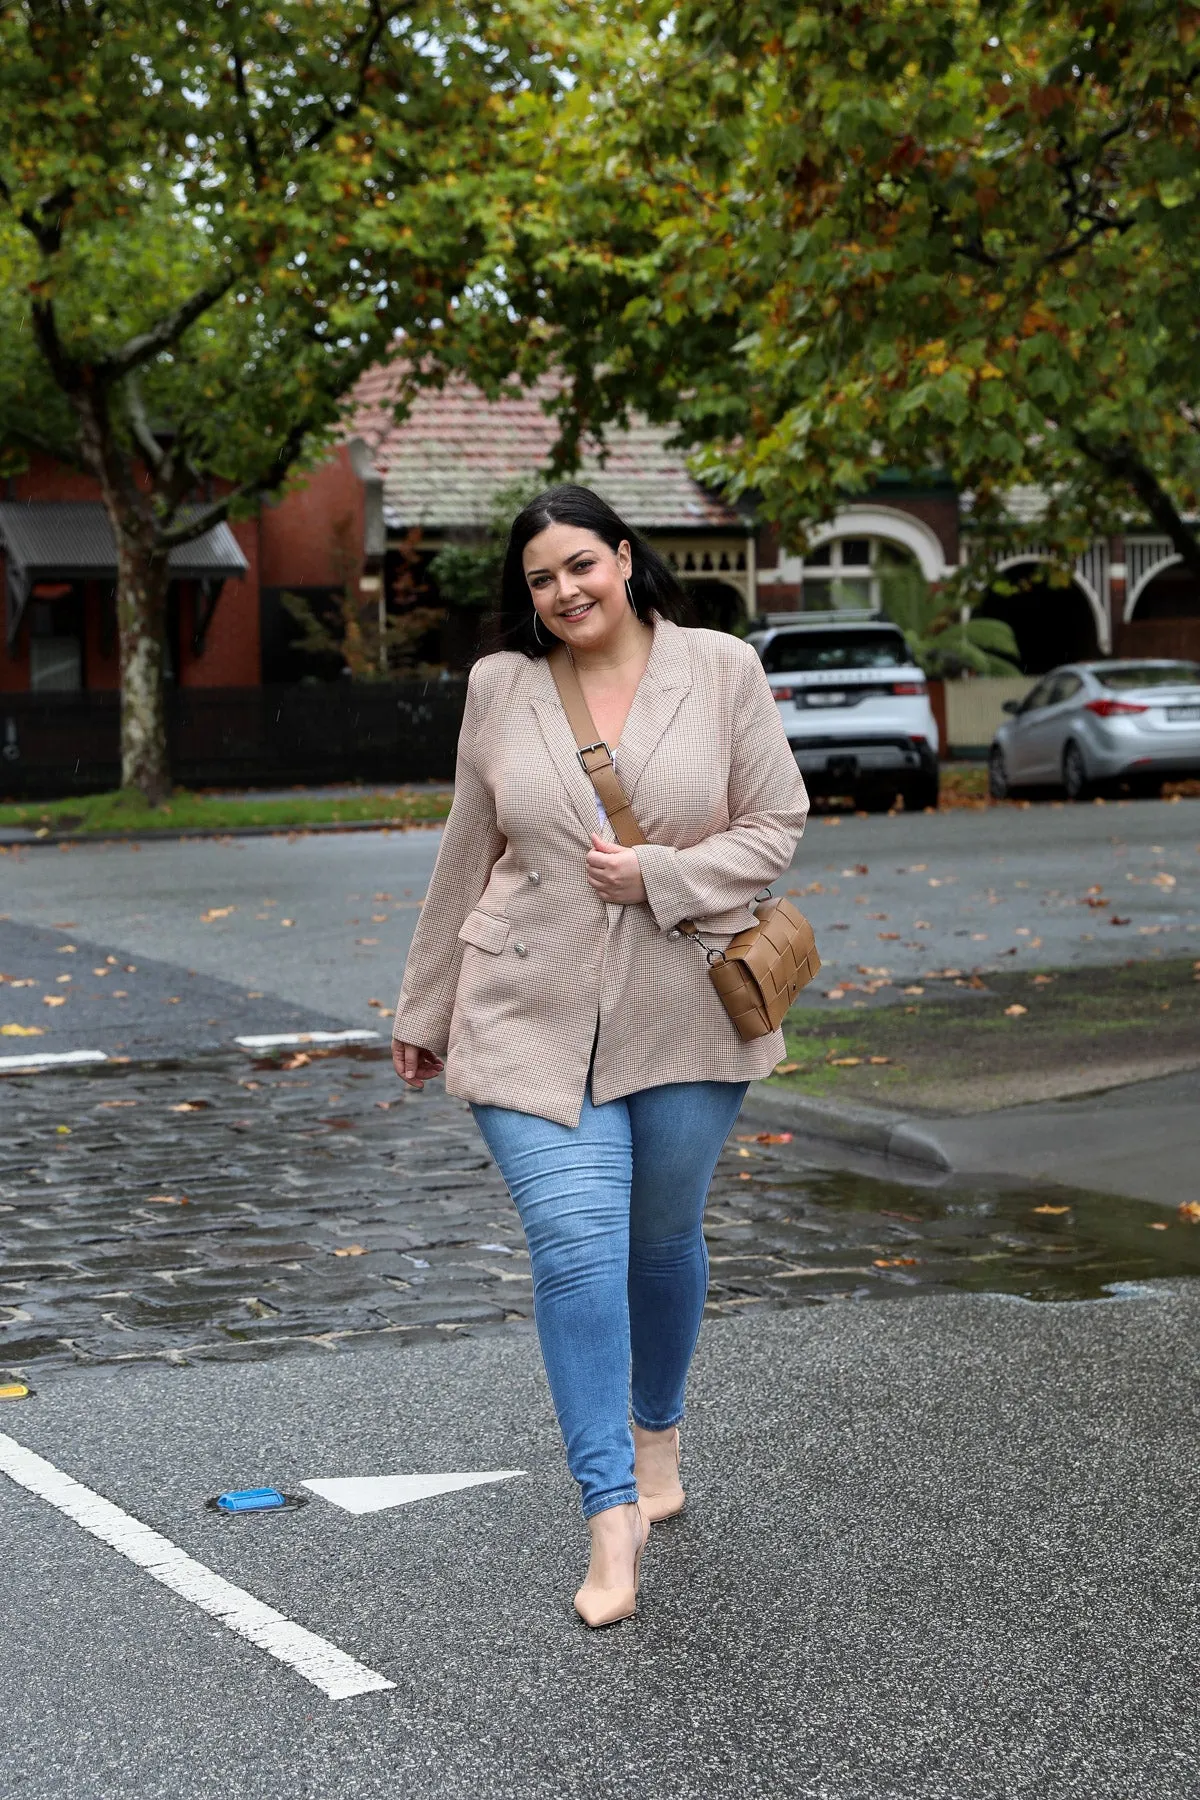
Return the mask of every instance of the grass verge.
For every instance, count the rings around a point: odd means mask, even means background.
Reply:
[[[1101,1087],[1121,1078],[1131,1081],[1200,1059],[1200,961],[1164,959],[1110,967],[1036,971],[988,976],[983,990],[955,990],[952,998],[932,982],[923,996],[847,1014],[795,1007],[785,1022],[786,1059],[768,1085],[781,1091],[900,1106],[965,1111],[1087,1089],[1092,1079]]]
[[[289,830],[327,824],[382,823],[398,827],[441,821],[449,812],[451,793],[408,789],[368,790],[349,798],[331,799],[298,794],[293,798],[263,798],[204,794],[179,789],[160,807],[149,807],[141,795],[124,790],[40,803],[0,803],[0,826],[25,827],[43,835],[69,833],[84,836],[117,832],[168,834],[197,829],[220,831],[249,827]]]

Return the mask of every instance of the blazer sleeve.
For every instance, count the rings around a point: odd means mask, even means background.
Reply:
[[[478,664],[471,671],[457,755],[454,796],[427,893],[407,959],[393,1025],[392,1039],[413,1043],[444,1058],[448,1047],[450,1026],[464,947],[457,934],[484,892],[492,870],[505,849],[505,840],[497,825],[493,795],[483,781],[477,761],[477,733],[483,705],[478,694]]]
[[[789,866],[809,812],[808,798],[760,660],[748,646],[737,685],[728,791],[730,824],[727,829],[684,849],[653,843],[636,850],[650,910],[662,931],[672,930],[683,918],[698,921],[750,905],[755,895]]]

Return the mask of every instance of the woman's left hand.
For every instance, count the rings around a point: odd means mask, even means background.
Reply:
[[[629,905],[645,902],[647,897],[635,850],[611,843],[593,833],[592,846],[586,857],[587,879],[590,885],[606,903]]]

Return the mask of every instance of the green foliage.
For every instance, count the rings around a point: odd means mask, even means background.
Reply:
[[[1098,514],[1150,517],[1199,572],[1200,543],[1188,519],[1200,510],[1200,426],[1194,365],[1195,297],[1200,287],[1200,7],[1171,0],[1117,0],[1088,9],[1057,0],[861,0],[852,7],[794,0],[685,0],[677,8],[636,7],[584,52],[608,59],[577,82],[547,141],[544,185],[508,227],[502,266],[524,366],[558,358],[573,378],[561,405],[568,438],[633,406],[678,420],[701,474],[755,500],[791,542],[890,467],[943,470],[972,494],[981,527],[1004,523],[1007,490],[1036,483],[1047,501],[1035,534],[1070,549],[1092,537]],[[480,354],[503,324],[494,308],[475,328]],[[527,330],[536,290],[543,329]]]
[[[507,484],[493,495],[485,524],[476,532],[463,534],[459,540],[446,543],[431,560],[430,572],[437,583],[439,594],[448,606],[486,612],[498,606],[503,562],[509,530],[513,519],[546,484],[544,479],[531,477]]]
[[[915,564],[892,570],[881,578],[883,605],[886,615],[901,629],[914,661],[933,679],[953,678],[966,674],[981,676],[1016,676],[1020,674],[1018,645],[1011,627],[1004,621],[974,616],[952,594],[932,588]]]

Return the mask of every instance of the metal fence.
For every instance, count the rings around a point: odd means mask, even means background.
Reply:
[[[180,689],[168,694],[168,730],[173,780],[188,787],[314,784],[356,780],[391,784],[451,778],[465,697],[465,679],[443,681],[365,684],[347,682],[248,689]],[[42,798],[116,788],[119,782],[119,705],[116,693],[0,694],[0,796]]]

